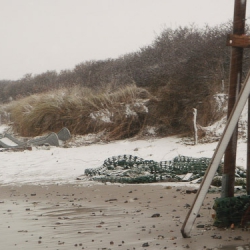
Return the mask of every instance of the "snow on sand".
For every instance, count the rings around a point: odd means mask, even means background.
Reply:
[[[191,145],[185,144],[181,138],[175,137],[165,137],[167,138],[138,140],[126,140],[116,141],[104,144],[92,144],[88,146],[84,146],[73,148],[52,147],[48,150],[42,147],[38,148],[33,147],[31,152],[27,150],[20,152],[0,152],[0,184],[4,185],[15,184],[63,184],[80,182],[75,179],[84,174],[85,168],[93,168],[101,166],[104,160],[113,156],[128,154],[135,155],[148,160],[153,160],[157,161],[170,160],[179,155],[183,155],[193,157],[212,157],[218,142],[206,144]],[[238,146],[237,165],[245,167],[246,155],[246,142],[240,141]],[[0,133],[4,128],[0,126]]]

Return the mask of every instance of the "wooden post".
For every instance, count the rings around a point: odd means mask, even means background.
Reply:
[[[190,237],[190,233],[192,229],[195,220],[199,213],[199,211],[204,201],[206,195],[208,191],[213,178],[217,170],[222,158],[228,144],[235,128],[237,126],[238,120],[250,94],[250,69],[242,89],[240,93],[236,103],[227,122],[226,126],[218,144],[215,151],[208,168],[203,179],[199,189],[197,193],[193,204],[189,210],[186,218],[181,228],[181,232],[184,238]]]
[[[250,96],[248,99],[248,122],[247,139],[247,163],[246,176],[247,174],[246,181],[246,187],[247,195],[250,195]]]
[[[222,80],[221,87],[221,92],[224,93],[225,86],[224,81],[225,80]]]
[[[249,70],[238,99],[238,94],[241,82],[243,48],[250,48],[250,36],[244,35],[245,16],[246,8],[246,0],[235,0],[234,22],[233,35],[228,36],[227,45],[232,47],[230,74],[230,83],[228,107],[228,120],[225,129],[216,149],[208,169],[207,170],[200,187],[195,198],[195,200],[182,226],[181,232],[184,238],[190,237],[190,233],[197,215],[204,200],[209,187],[218,167],[224,153],[226,151],[224,164],[227,165],[224,167],[223,184],[224,196],[229,197],[234,196],[234,182],[236,158],[237,140],[237,122],[248,98],[250,100],[250,70]],[[247,157],[248,161],[247,180],[247,187],[248,195],[250,191],[250,121],[248,123],[248,153]],[[250,101],[249,101],[248,118],[250,120]]]
[[[194,135],[194,145],[197,145],[198,143],[197,127],[196,121],[197,119],[197,109],[195,108],[193,108],[193,121]]]
[[[230,75],[229,97],[228,102],[228,112],[227,117],[229,117],[236,101],[240,89],[240,85],[242,77],[242,69],[243,49],[243,45],[241,48],[237,43],[239,39],[232,39],[244,35],[245,29],[246,4],[246,0],[235,0],[234,12],[233,31],[233,35],[229,36],[228,41],[228,45],[232,46],[231,52]],[[222,184],[222,197],[233,197],[234,195],[235,170],[236,164],[237,139],[238,133],[238,127],[237,125],[225,151],[224,166]]]

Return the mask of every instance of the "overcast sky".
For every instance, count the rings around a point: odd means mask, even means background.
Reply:
[[[156,36],[160,34],[163,29],[169,27],[174,28],[180,25],[189,25],[193,23],[201,27],[205,24],[216,25],[233,19],[234,0],[0,0],[0,79],[9,79],[14,80],[22,78],[27,73],[34,75],[51,70],[55,70],[59,73],[62,69],[73,69],[76,64],[90,60],[97,60],[111,58],[116,58],[127,53],[137,51],[142,47],[151,44]],[[247,18],[249,15],[249,6],[247,6]]]

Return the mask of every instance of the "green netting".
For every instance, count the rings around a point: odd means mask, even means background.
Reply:
[[[214,226],[221,227],[227,227],[231,225],[232,224],[236,225],[240,225],[244,214],[250,204],[250,196],[244,195],[242,196],[233,197],[219,198],[215,199],[215,202],[213,208],[216,212],[216,218],[215,216]]]
[[[206,170],[210,163],[211,159],[202,157],[203,158],[195,158],[184,156],[179,156],[175,157],[172,161],[164,161],[158,162],[151,160],[145,160],[139,157],[131,155],[121,155],[117,156],[114,156],[105,160],[103,166],[96,168],[85,169],[85,175],[86,175],[97,181],[107,182],[136,183],[147,183],[167,180],[170,181],[177,181],[181,180],[181,175],[186,175],[188,172],[193,174],[189,180],[197,179],[204,176]],[[221,163],[216,173],[221,173],[222,165]]]

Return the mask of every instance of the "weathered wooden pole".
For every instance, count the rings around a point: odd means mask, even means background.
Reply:
[[[197,118],[197,109],[195,108],[193,108],[193,121],[194,135],[194,145],[197,145],[198,143],[197,126],[197,122],[196,124]]]
[[[246,0],[235,0],[234,23],[233,34],[228,35],[227,40],[227,45],[232,46],[230,80],[229,98],[228,107],[228,120],[224,131],[212,158],[196,196],[193,204],[190,209],[181,229],[181,232],[184,238],[190,237],[190,232],[210,186],[212,180],[217,170],[223,155],[226,152],[224,163],[225,165],[223,179],[223,185],[222,190],[224,187],[223,196],[230,197],[234,195],[234,181],[236,160],[237,138],[237,126],[238,120],[248,98],[250,98],[250,69],[249,71],[240,94],[239,91],[241,82],[242,68],[242,62],[243,48],[250,48],[250,36],[244,35],[246,4]],[[248,162],[248,184],[250,181],[250,162]],[[250,161],[250,143],[248,143],[248,158]],[[249,119],[250,119],[250,99],[249,101]],[[248,131],[248,138],[250,138],[250,128]],[[249,185],[248,187],[250,192]],[[250,120],[248,124],[250,124]]]
[[[247,195],[250,195],[250,98],[248,98],[248,122],[247,139],[247,168],[246,172],[247,176],[246,181],[246,187]]]
[[[227,122],[226,126],[218,144],[215,151],[208,168],[203,179],[199,189],[197,193],[193,204],[189,210],[186,218],[181,228],[181,232],[184,238],[190,237],[190,234],[194,224],[195,219],[198,217],[199,211],[204,201],[206,195],[220,163],[230,139],[232,136],[236,126],[237,126],[238,120],[250,94],[250,69],[245,81],[235,105]]]
[[[233,29],[233,33],[228,39],[228,45],[232,46],[231,51],[230,74],[229,98],[228,101],[228,112],[227,117],[229,117],[236,101],[240,88],[242,76],[243,47],[234,46],[238,44],[234,44],[237,37],[243,35],[245,32],[245,27],[246,5],[246,0],[235,0],[234,11]],[[238,127],[237,125],[227,147],[225,152],[224,163],[223,177],[222,188],[222,197],[233,197],[234,195],[235,170],[236,166],[237,137],[238,135]]]

